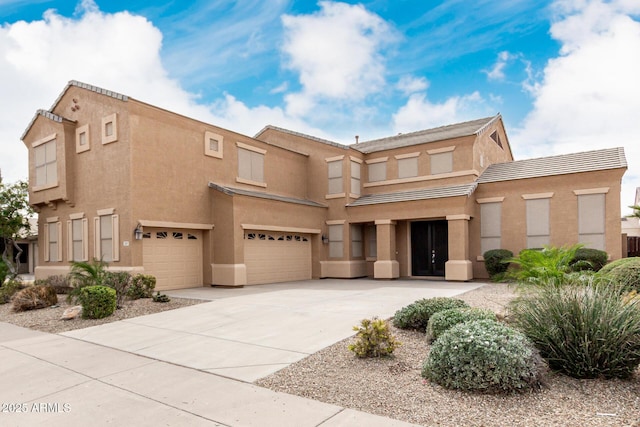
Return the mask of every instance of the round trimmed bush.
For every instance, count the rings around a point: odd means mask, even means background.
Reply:
[[[627,291],[633,290],[640,291],[640,258],[626,258],[627,261],[621,262],[618,260],[604,267],[600,272],[600,276],[617,284]],[[614,265],[610,267],[613,263]]]
[[[588,270],[596,272],[602,269],[603,266],[607,263],[608,255],[606,251],[590,248],[581,247],[577,249],[575,254],[570,263],[571,266],[574,271],[581,271]]]
[[[487,393],[521,392],[539,388],[546,369],[542,359],[527,337],[518,331],[503,324],[490,320],[476,320],[455,325],[441,335],[433,345],[429,354],[423,365],[422,376],[446,388]]]
[[[582,283],[556,288],[551,288],[519,299],[510,307],[514,325],[524,332],[536,346],[551,368],[576,378],[629,378],[640,364],[640,304],[625,299],[618,287],[608,283],[600,284],[593,282],[586,284]]]
[[[112,315],[116,308],[116,290],[107,286],[95,285],[81,288],[79,298],[82,308],[82,315],[84,318],[99,319]]]
[[[606,264],[599,271],[600,275],[605,275],[609,273],[610,271],[619,266],[623,265],[627,263],[631,263],[640,262],[640,257],[631,257],[627,258],[621,258]]]
[[[490,320],[497,321],[497,315],[492,311],[487,309],[473,308],[453,308],[435,313],[429,320],[426,332],[427,338],[429,342],[433,342],[447,330],[460,323],[476,320]]]
[[[504,249],[495,249],[493,250],[486,251],[483,255],[485,267],[490,277],[493,277],[499,274],[505,273],[509,267],[509,263],[504,261],[513,258],[513,254],[511,251]]]
[[[401,329],[411,329],[425,331],[430,317],[437,312],[454,308],[469,307],[467,303],[459,299],[446,297],[436,297],[434,298],[424,299],[418,300],[411,304],[397,311],[393,318],[393,325]]]

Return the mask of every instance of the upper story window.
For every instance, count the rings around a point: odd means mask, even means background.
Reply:
[[[343,161],[341,156],[339,160],[327,160],[328,170],[328,194],[340,194],[344,192],[343,187],[343,165]]]
[[[368,165],[368,181],[370,182],[383,181],[387,179],[387,163],[388,157],[383,158],[368,160],[366,162]]]
[[[204,147],[205,155],[221,159],[223,156],[223,141],[224,139],[222,135],[207,131],[206,130],[204,138]]]
[[[360,162],[353,159],[352,158],[350,162],[351,168],[351,186],[350,191],[352,195],[359,196],[361,193],[360,189],[361,185],[361,166]]]
[[[76,131],[76,152],[79,153],[87,151],[90,149],[90,142],[89,125],[87,124],[77,128]]]
[[[57,168],[56,135],[54,134],[35,143],[34,144],[35,170],[35,187],[52,186],[56,185],[58,181]]]
[[[416,153],[412,153],[394,156],[397,160],[398,172],[398,178],[400,179],[405,178],[418,177],[418,159],[420,152]]]
[[[237,141],[238,151],[238,176],[237,181],[248,184],[264,186],[264,158],[267,151],[238,142]]]
[[[106,144],[114,142],[118,140],[117,112],[102,118],[102,144]]]
[[[433,175],[453,172],[453,151],[455,150],[455,146],[454,146],[437,149],[430,150],[426,150],[430,157],[430,173]]]

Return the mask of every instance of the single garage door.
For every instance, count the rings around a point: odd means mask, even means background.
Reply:
[[[203,267],[202,260],[202,231],[198,230],[174,229],[147,229],[143,235],[143,265],[146,273],[156,277],[156,289],[161,290],[185,288],[202,286]]]
[[[276,233],[256,231],[246,231],[244,236],[245,252],[245,263],[247,271],[247,283],[250,285],[311,279],[311,236],[306,234],[286,233]]]

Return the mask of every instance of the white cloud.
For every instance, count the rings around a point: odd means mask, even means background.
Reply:
[[[408,95],[418,92],[422,92],[426,90],[429,86],[429,81],[423,77],[403,76],[396,85],[396,88],[402,92],[403,94]]]
[[[287,113],[300,116],[308,113],[318,99],[328,99],[360,101],[372,93],[378,92],[385,84],[385,70],[384,61],[380,51],[385,45],[395,39],[395,34],[389,25],[378,16],[368,11],[361,5],[352,5],[322,1],[318,12],[308,15],[283,15],[282,20],[285,30],[285,41],[282,49],[286,57],[286,66],[299,74],[302,91],[287,99],[292,102],[287,106]]]
[[[524,120],[521,128],[511,132],[513,141],[520,157],[555,154],[619,146],[624,146],[629,166],[623,185],[622,206],[633,203],[636,186],[640,186],[640,145],[636,142],[640,131],[638,116],[640,109],[640,88],[637,71],[640,67],[640,22],[632,16],[640,12],[640,3],[633,1],[614,1],[610,2],[581,0],[572,2],[559,0],[555,5],[560,14],[551,28],[551,35],[562,44],[559,56],[548,61],[543,73],[542,80],[530,85],[531,93],[535,96],[533,109]]]
[[[393,124],[395,132],[408,132],[435,127],[478,118],[484,115],[494,114],[488,112],[483,99],[477,91],[467,95],[451,97],[440,103],[431,102],[427,97],[426,93],[420,93],[411,95],[405,105],[400,108],[393,116]]]
[[[519,55],[511,54],[507,51],[503,51],[498,54],[497,60],[491,70],[484,70],[489,80],[504,80],[505,76],[504,71],[505,67],[512,61],[518,57]]]

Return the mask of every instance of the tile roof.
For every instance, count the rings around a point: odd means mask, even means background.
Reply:
[[[498,114],[496,116],[488,117],[456,124],[448,125],[430,129],[404,134],[358,143],[350,146],[352,148],[366,154],[391,149],[445,140],[460,137],[474,135],[481,133],[486,127],[496,120],[500,119],[502,115]]]
[[[488,167],[477,180],[478,183],[486,183],[548,176],[569,174],[621,168],[626,168],[627,164],[623,147],[613,148],[555,156],[522,160],[513,162],[493,164]]]
[[[266,193],[236,188],[222,186],[209,181],[208,187],[217,190],[227,195],[239,195],[259,198],[290,203],[298,204],[316,207],[327,207],[327,206],[310,200],[293,198],[289,197]]]
[[[41,115],[56,122],[61,123],[64,118],[53,113],[52,112],[56,107],[69,88],[73,86],[92,91],[104,95],[126,102],[128,101],[129,97],[120,93],[108,90],[95,86],[80,82],[75,80],[68,81],[68,83],[54,102],[49,110],[38,110],[26,128],[21,137],[22,140],[26,135],[33,125],[38,115]]]
[[[71,80],[63,90],[55,101],[50,109],[50,111],[54,110],[58,103],[64,95],[68,89],[72,86],[77,87],[84,89],[104,95],[126,102],[128,101],[129,97],[120,93],[105,89],[95,86],[74,80]]]
[[[23,133],[20,139],[23,140],[30,129],[33,125],[38,116],[42,116],[52,121],[60,123],[64,120],[68,120],[63,117],[50,112],[50,111],[40,109],[36,111],[36,112]]]
[[[260,135],[266,131],[270,129],[300,137],[316,141],[325,144],[333,146],[340,148],[347,149],[349,148],[349,146],[344,145],[328,140],[316,137],[302,133],[278,127],[271,125],[267,125],[257,133],[254,137],[255,139],[259,139]]]
[[[460,185],[429,188],[391,193],[372,194],[363,196],[346,206],[350,207],[389,203],[435,199],[460,196],[470,196],[478,185],[474,183]]]

